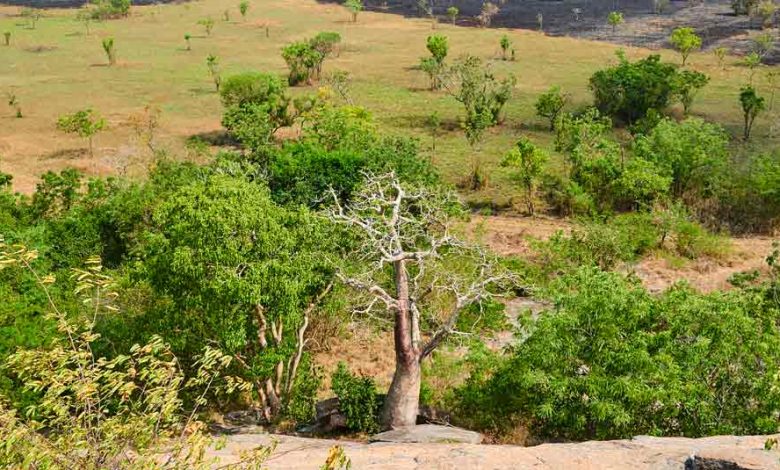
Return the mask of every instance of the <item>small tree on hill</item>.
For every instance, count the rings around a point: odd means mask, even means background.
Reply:
[[[217,92],[219,92],[221,83],[221,76],[219,68],[219,60],[217,56],[210,54],[206,59],[206,63],[209,73],[213,81]]]
[[[191,36],[189,33],[185,33],[184,36],[184,37],[186,44],[186,50],[189,51],[191,50]]]
[[[569,95],[561,92],[560,86],[553,86],[539,97],[535,105],[537,115],[545,118],[549,120],[549,127],[550,131],[553,131],[561,113],[569,100]]]
[[[516,170],[516,177],[520,183],[525,193],[527,210],[530,215],[534,215],[535,211],[534,196],[537,182],[542,173],[545,164],[547,160],[547,155],[527,138],[524,137],[516,142],[516,147],[505,156],[502,162],[502,166],[510,167]]]
[[[198,24],[203,26],[205,30],[207,36],[210,36],[212,31],[215,24],[214,18],[208,17],[198,21]]]
[[[248,1],[246,0],[242,0],[239,4],[239,10],[243,20],[244,19],[245,19],[249,9],[250,5]]]
[[[94,136],[106,127],[106,121],[94,113],[92,109],[84,109],[71,114],[60,117],[57,122],[57,127],[62,131],[68,133],[76,134],[81,137],[87,139],[89,149],[90,157],[94,157],[93,146],[93,140]]]
[[[430,77],[430,86],[432,90],[440,89],[442,85],[442,78],[445,71],[445,66],[444,61],[448,53],[448,41],[447,37],[440,34],[435,34],[428,37],[426,41],[426,47],[431,54],[431,57],[426,57],[421,59],[420,68]]]
[[[702,40],[691,27],[683,27],[681,28],[676,28],[672,33],[669,40],[673,47],[680,53],[682,60],[682,65],[685,66],[690,53],[701,48],[702,44]]]
[[[5,47],[6,46],[10,46],[11,32],[9,31],[5,31],[3,34]]]
[[[726,57],[728,53],[728,49],[724,47],[718,47],[713,49],[713,53],[718,61],[718,65],[720,68],[724,68],[724,62]]]
[[[103,39],[101,44],[104,51],[107,57],[108,61],[108,65],[111,66],[115,65],[116,61],[116,52],[114,40],[111,36]]]
[[[32,29],[36,29],[37,23],[43,15],[41,10],[34,8],[25,7],[21,11],[20,16],[26,20],[28,25],[28,28]]]
[[[685,117],[689,114],[695,97],[699,90],[705,86],[709,81],[709,77],[701,72],[695,71],[683,70],[675,75],[673,83],[674,91],[675,96],[678,98],[683,106],[684,113]]]
[[[455,6],[451,6],[447,8],[446,12],[448,17],[453,25],[455,25],[459,14],[459,9]]]
[[[14,108],[16,118],[22,118],[23,116],[20,103],[17,96],[12,93],[7,94],[8,99],[7,103],[13,110]]]
[[[360,241],[354,256],[367,271],[341,272],[338,276],[345,284],[365,294],[368,306],[361,311],[382,310],[393,316],[396,369],[384,405],[381,418],[383,428],[397,428],[416,425],[421,383],[421,362],[440,346],[455,329],[460,313],[470,305],[495,296],[502,290],[513,286],[515,280],[512,275],[500,269],[492,256],[481,249],[458,240],[449,232],[453,221],[448,217],[455,202],[453,195],[437,193],[424,188],[405,186],[393,173],[380,176],[370,175],[349,206],[342,205],[337,194],[332,192],[335,207],[329,213],[331,220],[354,229]],[[432,332],[424,337],[423,329],[431,327]]]
[[[613,11],[608,14],[607,21],[612,27],[613,34],[615,33],[618,26],[624,22],[624,17],[622,12]]]
[[[508,35],[503,35],[500,39],[499,43],[502,53],[502,59],[507,61],[510,57],[509,54],[511,50],[511,58],[514,59],[514,49],[512,49],[512,41]]]
[[[743,137],[746,142],[749,139],[755,119],[765,108],[765,99],[757,94],[755,90],[752,86],[748,85],[741,89],[739,99],[743,113],[744,123]]]
[[[360,12],[364,9],[363,0],[345,0],[344,5],[351,14],[352,20],[353,23],[357,21],[357,17]]]

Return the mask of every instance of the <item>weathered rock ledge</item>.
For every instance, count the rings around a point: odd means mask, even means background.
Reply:
[[[325,460],[330,447],[336,444],[343,446],[355,470],[370,469],[455,469],[459,470],[484,469],[560,469],[573,470],[584,469],[721,470],[759,470],[780,469],[780,450],[764,451],[764,445],[768,438],[778,436],[721,436],[699,439],[638,437],[628,440],[577,443],[573,444],[547,444],[531,447],[466,444],[424,444],[379,442],[363,443],[262,434],[235,434],[227,437],[227,447],[213,453],[225,464],[234,460],[240,450],[267,444],[274,438],[279,442],[276,450],[267,463],[269,470],[294,470],[318,469]]]

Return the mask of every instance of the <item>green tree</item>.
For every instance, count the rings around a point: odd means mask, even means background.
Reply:
[[[685,66],[690,53],[700,49],[702,45],[702,40],[695,32],[693,28],[687,27],[682,27],[674,29],[669,39],[672,46],[680,53],[682,60],[682,66]]]
[[[707,189],[717,177],[719,171],[728,164],[728,137],[721,127],[696,118],[689,118],[679,123],[669,119],[663,119],[647,136],[638,136],[633,147],[635,155],[654,163],[672,178],[672,195],[676,198],[681,198],[692,191],[699,193]]]
[[[288,82],[291,87],[302,83],[311,83],[317,67],[324,59],[321,53],[314,48],[309,41],[299,41],[288,44],[282,49],[282,56],[286,63],[289,69]]]
[[[370,176],[363,187],[348,206],[342,206],[333,194],[335,207],[330,212],[330,219],[353,229],[359,241],[353,256],[362,261],[360,266],[339,274],[342,283],[370,297],[370,309],[375,307],[393,317],[396,364],[394,376],[384,403],[381,420],[384,429],[415,425],[417,419],[421,382],[421,362],[440,346],[451,333],[461,312],[470,305],[494,296],[513,284],[516,280],[483,251],[454,240],[447,230],[451,222],[449,213],[455,208],[452,196],[424,188],[404,185],[391,173],[383,176]],[[421,329],[428,326],[433,332],[424,341]],[[433,312],[426,320],[421,317],[422,312]],[[434,305],[437,314],[427,308]]]
[[[115,65],[116,61],[116,52],[114,38],[110,37],[103,39],[101,44],[104,51],[106,55],[108,60],[109,66]]]
[[[535,105],[536,113],[539,116],[549,120],[549,128],[552,132],[562,112],[569,100],[569,95],[561,92],[560,86],[552,86],[548,91],[540,95]]]
[[[225,110],[222,121],[223,125],[241,141],[248,148],[253,150],[261,147],[272,140],[274,132],[282,127],[292,124],[293,118],[290,113],[290,98],[287,93],[287,89],[283,81],[275,75],[252,72],[248,72],[228,77],[220,86],[220,96]]]
[[[331,264],[328,260],[330,250],[335,249],[326,224],[306,210],[281,208],[272,202],[268,190],[261,185],[239,178],[218,175],[201,178],[173,192],[153,211],[153,224],[145,238],[142,269],[154,294],[166,299],[170,306],[148,311],[137,319],[137,328],[143,330],[147,324],[160,331],[178,332],[171,340],[171,348],[181,357],[190,357],[205,344],[214,344],[235,360],[242,377],[253,384],[254,397],[267,420],[276,419],[294,401],[308,361],[304,349],[304,338],[315,308],[330,290]]]
[[[748,85],[741,88],[739,99],[743,113],[744,120],[743,137],[745,141],[749,140],[753,125],[756,118],[765,108],[765,98],[758,95],[753,87]]]
[[[433,91],[441,88],[443,84],[443,77],[445,73],[445,59],[448,53],[448,41],[446,36],[439,34],[435,34],[427,37],[426,46],[432,57],[421,58],[420,68],[427,73],[430,79],[430,86]]]
[[[345,0],[344,5],[351,14],[352,20],[353,23],[357,21],[357,17],[359,13],[363,10],[364,6],[362,0]]]
[[[452,24],[455,25],[459,14],[459,9],[455,6],[451,6],[447,8],[446,12]]]
[[[87,108],[68,115],[61,116],[57,122],[57,128],[64,132],[76,134],[83,138],[87,138],[90,156],[94,158],[93,145],[93,139],[96,134],[105,129],[106,125],[105,119],[96,115],[92,109]]]
[[[674,95],[674,82],[677,71],[674,65],[661,62],[659,55],[651,55],[644,59],[634,62],[629,62],[620,50],[618,56],[620,60],[619,65],[598,71],[591,76],[589,85],[594,97],[594,103],[601,113],[616,118],[629,125],[646,116],[649,110],[663,112]]]
[[[709,82],[709,76],[697,71],[683,70],[675,74],[673,86],[675,95],[683,105],[684,115],[688,116],[697,93]]]
[[[211,17],[207,17],[202,19],[198,21],[198,24],[204,27],[207,36],[210,36],[212,31],[215,24],[215,20]]]
[[[185,33],[184,37],[186,44],[186,50],[190,51],[191,49],[191,44],[190,39],[191,41],[191,36],[189,33]]]
[[[503,35],[500,39],[499,43],[502,53],[502,60],[508,60],[510,50],[512,53],[512,58],[514,58],[514,50],[512,50],[512,42],[508,35]]]
[[[320,32],[308,41],[310,45],[319,55],[319,59],[316,61],[314,69],[314,76],[316,79],[320,79],[322,74],[322,67],[324,60],[337,51],[338,45],[341,41],[341,35],[336,32]]]
[[[208,71],[214,83],[217,92],[221,91],[220,90],[221,82],[221,75],[219,67],[219,61],[218,57],[212,54],[209,54],[206,59],[206,63]]]
[[[530,215],[535,215],[535,190],[537,182],[542,173],[548,158],[546,154],[528,139],[524,137],[516,142],[514,149],[505,155],[502,161],[502,166],[507,166],[512,167],[515,171],[515,176],[520,183],[525,193],[527,210]]]
[[[609,13],[607,18],[608,24],[610,24],[612,28],[613,34],[615,33],[618,26],[624,22],[624,17],[622,12],[613,11]]]
[[[239,10],[243,20],[244,19],[245,19],[249,9],[250,5],[250,3],[246,0],[242,0],[239,4]]]

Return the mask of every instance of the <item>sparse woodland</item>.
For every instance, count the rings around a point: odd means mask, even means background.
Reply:
[[[218,128],[208,138],[189,138],[184,151],[159,136],[173,104],[152,102],[128,119],[84,103],[45,124],[77,144],[89,166],[45,171],[30,194],[15,191],[15,171],[0,152],[0,467],[50,469],[213,468],[207,450],[220,444],[208,429],[215,416],[246,410],[256,423],[278,433],[299,430],[315,422],[318,401],[335,395],[346,422],[339,431],[359,440],[376,431],[415,425],[423,408],[444,411],[448,423],[482,432],[495,441],[519,444],[624,438],[639,435],[696,437],[723,434],[771,434],[780,431],[780,245],[767,252],[761,269],[731,273],[728,287],[703,293],[683,280],[660,292],[642,284],[638,264],[651,257],[679,267],[702,261],[718,266],[733,258],[732,235],[774,235],[780,219],[780,159],[766,130],[773,126],[774,72],[758,49],[739,66],[745,80],[727,90],[729,123],[714,120],[712,87],[725,88],[723,77],[697,65],[705,53],[696,30],[681,27],[669,34],[675,52],[617,51],[580,83],[585,96],[551,80],[529,98],[523,85],[524,37],[509,29],[496,34],[492,50],[468,49],[448,36],[464,18],[457,7],[420,3],[421,19],[431,26],[405,65],[421,86],[412,92],[447,104],[423,108],[408,132],[390,132],[387,117],[366,104],[378,85],[337,67],[342,59],[360,64],[364,46],[349,36],[364,22],[382,19],[359,0],[347,0],[338,10],[343,22],[322,30],[277,30],[264,3],[243,1],[227,9],[202,12],[171,40],[200,73],[198,93],[221,111],[207,118]],[[189,4],[141,7],[115,0],[87,4],[77,17],[88,28],[78,40],[98,52],[93,73],[132,74],[139,55],[121,34],[97,36],[100,24],[131,28],[135,9],[190,9]],[[348,362],[326,371],[316,356],[340,354],[332,344],[351,341],[358,330],[391,339],[394,368],[371,377]],[[525,220],[567,220],[573,229],[530,240],[524,252],[501,256],[490,238],[491,214],[502,211]],[[274,67],[235,66],[230,57],[208,44],[234,28],[255,28],[257,42],[284,33]],[[106,172],[97,170],[108,158],[100,141],[119,128],[145,160],[143,175],[127,175],[128,161]],[[5,123],[41,119],[40,108],[29,108],[23,88],[8,89]],[[26,34],[46,28],[47,11],[26,9],[18,13]],[[486,2],[473,22],[479,35],[493,25],[502,5]],[[249,452],[234,468],[261,468],[274,450],[272,445]],[[348,456],[336,447],[322,469],[349,468]],[[518,123],[515,105],[521,93],[532,118]],[[6,33],[4,48],[22,47],[25,35]],[[605,23],[616,35],[625,18],[616,10]],[[498,185],[510,203],[485,200]],[[532,311],[511,309],[519,299],[539,307]]]

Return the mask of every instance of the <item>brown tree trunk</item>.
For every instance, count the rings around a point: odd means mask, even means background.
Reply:
[[[397,362],[394,376],[385,401],[382,418],[382,424],[385,429],[393,429],[415,425],[418,413],[421,378],[421,370],[419,362],[416,358],[409,363]]]
[[[385,401],[381,422],[384,428],[391,429],[415,425],[418,411],[421,380],[420,363],[420,352],[412,339],[418,334],[412,331],[417,325],[412,321],[409,300],[409,285],[408,274],[404,260],[394,262],[394,267],[397,307],[395,314],[394,337],[396,360],[396,366],[394,376]]]

